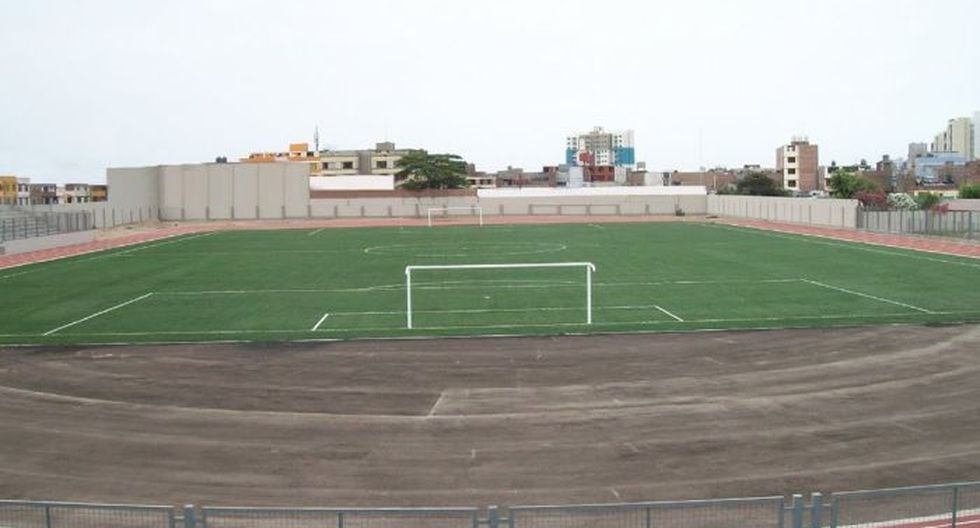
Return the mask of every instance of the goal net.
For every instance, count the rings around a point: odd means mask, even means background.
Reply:
[[[446,224],[483,225],[483,209],[479,206],[455,206],[451,207],[444,207],[428,208],[426,213],[427,217],[428,226],[432,227],[435,225]]]
[[[596,268],[591,262],[552,262],[547,263],[468,264],[452,265],[414,265],[405,267],[406,305],[406,327],[410,329],[426,327],[479,327],[547,326],[554,324],[593,324],[593,298],[592,275]]]

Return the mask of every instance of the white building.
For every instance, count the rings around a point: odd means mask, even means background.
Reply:
[[[633,130],[613,131],[607,131],[600,127],[595,127],[589,132],[573,134],[566,137],[566,150],[565,163],[571,166],[605,166],[634,167],[636,163],[635,159],[634,134]]]
[[[959,154],[967,160],[971,160],[975,158],[975,148],[974,125],[973,120],[967,117],[962,117],[949,120],[945,129],[938,133],[935,137],[932,145],[931,152],[945,152],[950,153],[954,152]]]
[[[31,205],[30,184],[30,178],[17,178],[17,205],[22,206]]]
[[[973,146],[973,159],[980,159],[980,133],[978,133],[977,128],[980,123],[980,111],[975,111],[973,117],[973,133],[974,137]]]

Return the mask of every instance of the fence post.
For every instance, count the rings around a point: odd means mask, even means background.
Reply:
[[[821,528],[822,519],[823,501],[822,494],[818,492],[814,492],[811,496],[811,528]]]
[[[51,528],[52,526],[51,512],[50,510],[51,506],[49,505],[45,505],[44,509],[45,517],[45,527],[47,528]]]
[[[337,515],[337,528],[344,528],[344,513],[342,512],[338,512]]]
[[[801,494],[794,494],[792,497],[792,528],[803,528],[803,522],[804,502]]]
[[[488,507],[488,513],[487,522],[488,528],[499,528],[499,524],[500,520],[499,515],[499,510],[496,505],[492,505]],[[512,527],[513,523],[513,513],[512,511],[510,522]]]
[[[196,522],[195,515],[194,506],[190,504],[184,505],[183,514],[183,522],[184,528],[196,528]]]
[[[959,486],[953,486],[952,507],[951,528],[956,528],[957,524],[959,495]]]

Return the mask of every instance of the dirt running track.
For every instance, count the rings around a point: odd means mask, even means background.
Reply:
[[[187,345],[66,349],[0,348],[0,497],[46,499],[252,505],[465,505],[592,502],[755,495],[980,479],[980,325],[933,328],[913,327],[688,334],[325,343]]]

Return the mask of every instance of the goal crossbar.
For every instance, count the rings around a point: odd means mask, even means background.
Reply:
[[[586,324],[592,324],[592,275],[596,269],[594,264],[590,262],[550,262],[546,263],[521,263],[499,264],[471,264],[449,265],[410,265],[405,267],[406,283],[407,329],[413,329],[412,306],[412,272],[416,270],[439,270],[462,269],[503,269],[526,268],[558,268],[583,267],[586,271],[586,313],[587,317]]]
[[[447,214],[451,211],[465,211],[478,214],[479,221],[479,225],[483,227],[483,210],[481,206],[449,206],[445,207],[427,208],[427,217],[428,227],[433,227],[433,213],[437,213],[442,212]]]

